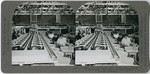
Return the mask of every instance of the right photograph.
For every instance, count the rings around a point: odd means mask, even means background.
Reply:
[[[124,2],[108,1],[96,1],[94,2],[89,2],[84,4],[80,6],[76,12],[76,19],[75,23],[76,23],[75,47],[74,52],[75,50],[75,65],[78,66],[138,66],[139,64],[139,27],[138,14],[136,10],[129,4]]]

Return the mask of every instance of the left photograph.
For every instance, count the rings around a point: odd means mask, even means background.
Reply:
[[[33,2],[29,1],[31,2],[26,2],[21,4],[17,6],[13,13],[12,24],[12,66],[74,66],[75,58],[74,48],[75,42],[75,32],[76,28],[75,23],[75,13],[73,9],[68,5],[66,3],[54,1],[36,1]]]

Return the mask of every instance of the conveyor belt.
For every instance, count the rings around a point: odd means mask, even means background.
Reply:
[[[88,38],[85,44],[81,44],[85,49],[89,48],[94,39],[95,39],[96,35],[95,35],[89,39]]]
[[[103,33],[100,33],[96,41],[95,40],[94,49],[96,49],[97,48],[101,50],[107,50],[107,45],[105,35],[104,37]]]
[[[96,33],[96,34],[93,39],[89,42],[85,48],[89,50],[94,50],[94,47],[93,47],[95,44],[98,37],[100,33]]]
[[[94,34],[88,34],[90,35],[86,35],[82,38],[81,39],[76,41],[76,46],[78,46],[78,45],[87,43],[88,40],[93,37]]]
[[[38,50],[42,50],[44,48],[41,38],[40,38],[38,33],[35,33],[33,37],[33,38],[31,46],[34,51],[34,49]]]
[[[95,47],[98,46],[102,45],[104,40],[103,36],[104,35],[100,33],[95,43]]]
[[[99,34],[100,33],[95,33],[97,34],[92,34],[91,36],[87,37],[87,38],[84,42],[77,46],[75,47],[77,48],[81,48],[82,50],[86,50],[91,49],[92,46],[97,38]]]
[[[106,34],[101,32],[97,32],[99,33],[95,33],[91,39],[92,40],[86,41],[89,43],[84,43],[88,45],[84,45],[85,47],[80,50],[84,49],[88,49],[86,50],[80,51],[76,50],[76,62],[74,62],[78,65],[79,64],[85,65],[92,64],[92,65],[97,63],[101,64],[105,64],[118,65],[116,64],[120,61],[118,60],[119,58],[118,54],[112,46],[109,40],[110,39],[108,39]],[[84,59],[84,60],[81,59],[85,58]]]
[[[32,44],[31,46],[34,46],[39,45],[39,41],[38,34],[36,32],[33,37]]]
[[[95,50],[96,48],[97,47],[98,47],[102,50],[107,50],[108,46],[109,47],[112,53],[113,57],[119,58],[118,54],[117,53],[110,42],[106,34],[104,34],[100,32],[99,32],[95,34],[91,37],[90,37],[87,39],[81,44],[75,47],[78,48],[78,47],[82,49],[80,50]]]
[[[39,34],[42,39],[44,46],[47,50],[51,58],[56,59],[57,57],[53,51],[49,46],[47,42],[44,37],[46,35]]]
[[[26,35],[22,40],[12,47],[13,50],[17,50],[15,49],[20,50],[24,50],[27,46],[27,45],[31,39],[32,35],[32,33],[30,33]]]
[[[28,41],[27,40],[27,44],[26,49],[28,50],[32,50],[31,45],[33,37],[35,33],[36,32],[32,32],[30,37]]]
[[[107,47],[109,47],[109,51],[110,50],[113,57],[113,58],[118,59],[119,57],[118,53],[116,51],[112,45],[110,41],[105,33],[101,34],[100,32],[99,36],[95,42],[95,47],[94,45],[95,49],[97,47],[104,47],[102,48],[101,49],[105,48],[103,49],[107,49]]]
[[[28,35],[26,35],[23,39],[19,41],[16,45],[20,45],[24,42],[25,42],[28,37]]]
[[[27,38],[29,34],[27,33],[22,35],[20,35],[16,40],[15,38],[12,42],[12,46],[13,46],[19,43],[23,38]],[[22,40],[22,42],[23,42],[23,41]]]
[[[89,35],[87,39],[83,41],[85,42],[81,43],[81,45],[85,45],[88,41],[92,39],[93,35]]]
[[[113,58],[117,59],[118,60],[120,58],[118,54],[112,45],[107,35],[105,34],[104,34],[106,38],[107,42],[108,45],[111,51]]]

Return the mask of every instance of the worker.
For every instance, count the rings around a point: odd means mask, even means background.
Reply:
[[[122,34],[120,33],[118,38],[117,39],[118,43],[120,44],[123,38]]]
[[[55,44],[58,39],[58,36],[55,32],[53,39],[53,41]]]
[[[80,32],[76,35],[75,39],[78,40],[82,38],[82,37],[80,33]]]
[[[68,38],[64,37],[61,33],[60,36],[57,41],[57,45],[62,46],[64,46],[68,44],[67,39]]]
[[[12,40],[17,39],[17,34],[15,30],[13,30],[12,35]]]
[[[139,45],[139,36],[135,34],[133,37],[133,42]]]
[[[51,40],[54,36],[54,34],[50,31],[48,35],[48,36]]]
[[[75,33],[70,33],[68,37],[69,41],[69,43],[73,43],[71,44],[75,45]]]
[[[126,35],[125,35],[121,42],[122,45],[127,47],[131,45],[131,39]]]
[[[119,36],[120,35],[116,32],[114,32],[113,36],[116,40]]]

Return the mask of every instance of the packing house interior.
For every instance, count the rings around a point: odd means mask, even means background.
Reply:
[[[12,65],[15,66],[138,66],[139,64],[139,27],[138,14],[136,10],[129,4],[124,2],[112,1],[102,1],[86,2],[79,6],[77,10],[74,10],[72,6],[64,2],[50,1],[29,1],[17,6],[13,13],[12,22]]]
[[[138,17],[137,13],[134,8],[130,5],[126,3],[121,2],[107,1],[101,1],[97,2],[89,2],[82,5],[81,5],[76,12],[76,31],[75,54],[75,65],[80,66],[134,66],[138,65],[139,61],[138,59],[139,39],[139,30]]]
[[[58,66],[56,65],[63,66],[70,66],[74,64],[74,48],[75,42],[74,38],[75,32],[75,13],[71,7],[65,3],[60,2],[46,1],[38,1],[36,2],[27,2],[20,5],[14,10],[13,18],[12,31],[12,65],[27,66],[46,66],[44,65],[53,66]]]

